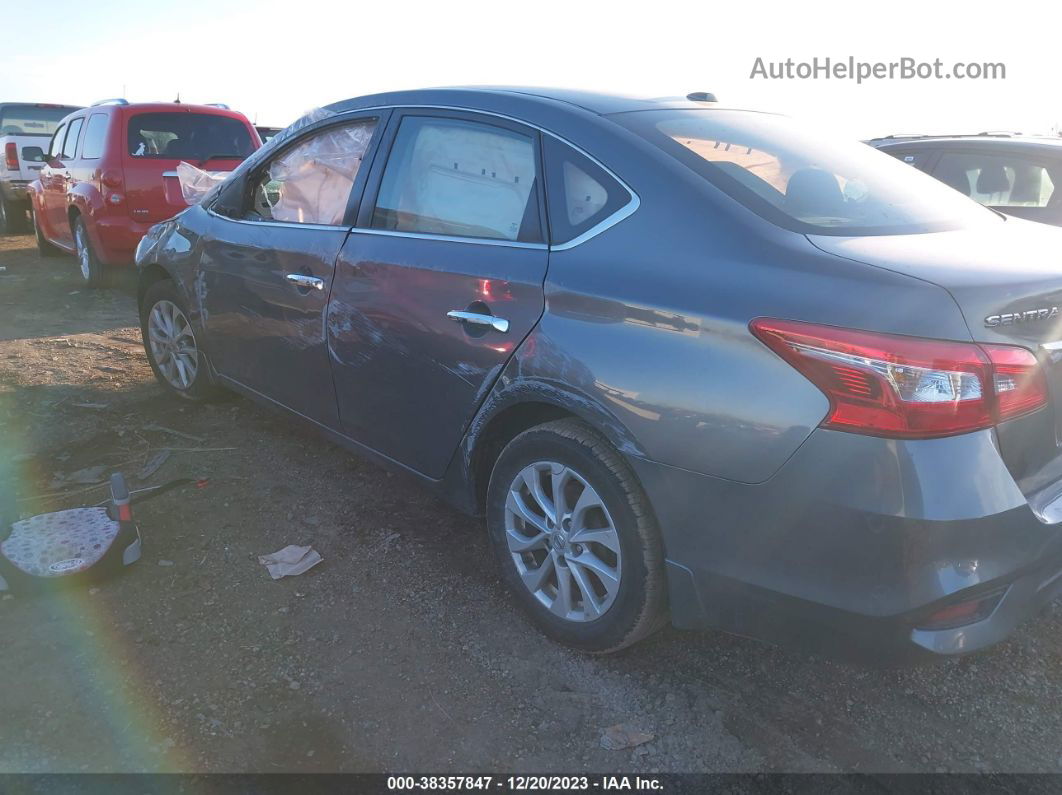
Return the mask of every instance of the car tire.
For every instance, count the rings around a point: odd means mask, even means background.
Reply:
[[[661,538],[646,495],[626,462],[610,443],[580,420],[564,419],[537,426],[517,435],[502,451],[493,468],[487,494],[487,523],[492,548],[507,586],[535,625],[553,640],[587,653],[602,654],[618,651],[650,635],[667,622],[666,587]],[[563,498],[560,522],[557,518],[555,494],[559,491]]]
[[[25,231],[24,210],[19,206],[5,200],[0,199],[0,235],[8,235],[17,234]]]
[[[94,251],[83,216],[77,215],[73,221],[72,229],[75,246],[75,253],[79,266],[81,278],[84,285],[90,288],[102,288],[107,286],[107,270]]]
[[[30,215],[31,223],[39,255],[43,258],[52,258],[60,256],[64,253],[46,239],[36,221],[36,212],[31,208]]]
[[[212,382],[208,361],[199,347],[189,320],[189,311],[173,281],[166,279],[154,283],[147,289],[140,306],[141,331],[145,352],[155,377],[166,390],[183,398],[194,401],[214,400],[225,393]]]

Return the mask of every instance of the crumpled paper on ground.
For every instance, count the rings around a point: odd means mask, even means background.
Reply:
[[[268,555],[259,556],[258,562],[266,567],[273,580],[287,576],[294,576],[302,574],[323,560],[319,553],[310,546],[290,545],[280,550]]]
[[[653,734],[642,732],[626,724],[616,724],[605,729],[601,737],[600,743],[601,747],[607,750],[622,750],[632,748],[649,742],[656,738]]]

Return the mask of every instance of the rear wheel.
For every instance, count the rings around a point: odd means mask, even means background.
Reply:
[[[105,268],[96,255],[93,249],[84,220],[80,215],[73,220],[73,229],[76,255],[82,280],[87,287],[98,288],[106,286],[107,276]]]
[[[141,328],[145,350],[152,369],[159,383],[168,390],[187,399],[199,401],[217,397],[221,391],[211,383],[206,360],[199,348],[184,302],[172,280],[154,282],[148,289],[141,304]]]
[[[44,236],[36,220],[36,212],[31,209],[30,216],[38,251],[40,256],[50,258],[60,256],[63,252],[48,241]]]
[[[492,545],[507,584],[532,621],[548,636],[566,645],[591,653],[608,653],[629,646],[661,627],[667,619],[662,544],[645,494],[621,455],[604,439],[579,420],[560,420],[532,428],[513,439],[500,454],[488,487],[487,521]]]

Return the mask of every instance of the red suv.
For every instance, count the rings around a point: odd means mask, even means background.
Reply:
[[[175,169],[182,160],[211,171],[229,171],[261,145],[257,131],[244,115],[220,105],[197,106],[173,103],[130,104],[124,100],[106,100],[66,116],[53,135],[39,177],[29,188],[35,235],[42,256],[53,256],[61,250],[77,255],[82,276],[88,286],[103,286],[106,266],[130,265],[137,245],[149,226],[172,217],[186,207]]]

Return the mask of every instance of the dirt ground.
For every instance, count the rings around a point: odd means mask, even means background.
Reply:
[[[1057,603],[1000,647],[978,656],[915,669],[865,670],[716,633],[663,632],[621,655],[591,659],[555,646],[528,627],[495,578],[482,525],[446,507],[415,484],[367,464],[280,416],[239,398],[201,408],[167,396],[155,385],[140,345],[131,277],[111,291],[81,289],[72,258],[39,259],[31,237],[0,238],[0,452],[25,514],[98,502],[106,496],[81,470],[100,466],[134,475],[162,449],[172,454],[157,472],[132,485],[153,485],[184,475],[210,479],[206,488],[172,492],[138,507],[145,557],[125,573],[96,587],[46,597],[4,596],[0,601],[3,638],[0,656],[0,772],[87,771],[664,772],[697,771],[1062,771],[1062,605]],[[272,582],[256,557],[291,544],[313,544],[325,561],[303,576]],[[656,738],[632,751],[601,748],[602,730],[622,722]]]

